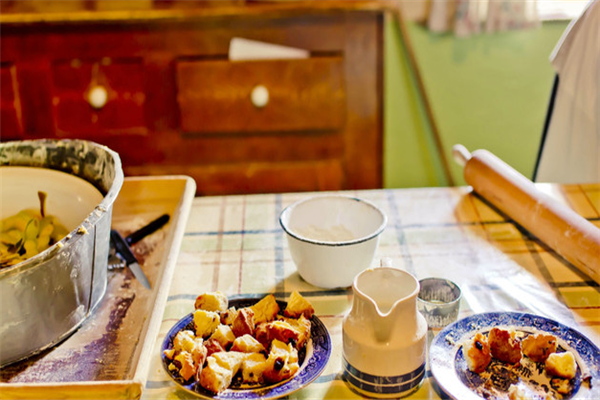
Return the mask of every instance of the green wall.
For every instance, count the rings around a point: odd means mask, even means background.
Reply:
[[[451,152],[453,144],[460,143],[472,151],[479,148],[487,149],[528,177],[532,176],[554,76],[549,56],[569,22],[545,22],[540,28],[526,30],[477,35],[467,38],[458,38],[451,34],[434,34],[418,23],[407,22],[407,30],[429,100],[455,184],[465,185],[461,168],[453,161]],[[384,186],[388,188],[403,187],[443,186],[448,185],[425,111],[423,99],[418,89],[414,73],[409,64],[405,45],[396,22],[390,18],[386,22],[385,40],[384,169]]]

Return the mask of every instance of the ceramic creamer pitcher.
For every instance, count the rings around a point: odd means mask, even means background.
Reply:
[[[391,267],[380,267],[368,269],[357,275],[353,283],[353,303],[352,308],[343,321],[343,375],[348,384],[357,391],[372,397],[400,397],[416,391],[423,380],[425,371],[427,322],[417,310],[417,295],[419,291],[419,283],[412,275],[405,271]]]

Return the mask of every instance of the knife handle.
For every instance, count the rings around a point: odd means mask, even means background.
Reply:
[[[128,235],[125,239],[128,244],[131,245],[138,242],[147,236],[156,231],[162,227],[168,222],[170,218],[168,214],[164,214],[138,230]]]
[[[111,241],[115,248],[116,252],[124,258],[126,262],[131,262],[135,260],[128,260],[127,257],[128,252],[133,255],[131,249],[125,249],[126,246],[128,246],[126,242],[122,237],[119,232],[112,228],[110,232],[110,237]]]

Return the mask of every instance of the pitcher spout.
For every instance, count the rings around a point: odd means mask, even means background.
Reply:
[[[394,268],[382,267],[363,272],[355,281],[354,291],[355,301],[355,312],[362,314],[361,319],[372,327],[374,338],[379,343],[389,342],[400,330],[410,330],[410,326],[413,326],[416,313],[416,299],[419,289],[418,281],[405,271]]]

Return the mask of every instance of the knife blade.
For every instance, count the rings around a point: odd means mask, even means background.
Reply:
[[[124,259],[128,268],[132,271],[133,274],[140,283],[145,287],[149,289],[151,288],[150,284],[140,265],[132,251],[128,245],[126,241],[119,233],[119,232],[113,229],[110,236],[116,250]]]

